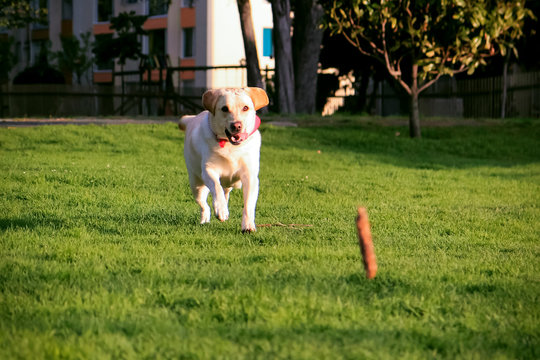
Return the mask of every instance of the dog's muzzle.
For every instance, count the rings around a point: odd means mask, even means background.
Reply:
[[[241,133],[231,134],[231,132],[227,129],[225,129],[225,133],[229,141],[232,145],[239,145],[250,135],[246,133]]]

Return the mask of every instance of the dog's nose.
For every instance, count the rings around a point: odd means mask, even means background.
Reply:
[[[236,133],[237,133],[241,132],[242,128],[242,123],[240,122],[235,122],[230,125],[231,132]]]

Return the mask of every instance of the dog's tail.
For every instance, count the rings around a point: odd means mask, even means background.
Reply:
[[[180,130],[185,131],[187,127],[187,126],[191,121],[192,119],[196,117],[197,116],[191,115],[184,115],[180,120],[178,124]]]

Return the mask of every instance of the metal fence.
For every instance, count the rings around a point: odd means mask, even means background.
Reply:
[[[202,109],[201,96],[206,89],[201,87],[185,86],[185,82],[178,82],[179,85],[173,86],[172,77],[191,72],[204,72],[207,76],[212,72],[221,71],[226,75],[224,82],[235,82],[246,83],[244,66],[224,66],[220,67],[183,67],[158,70],[145,70],[113,74],[115,78],[121,77],[120,86],[104,85],[0,85],[0,117],[50,116],[54,117],[75,116],[124,115],[130,116],[141,115],[179,115],[185,113],[196,113]],[[499,118],[501,113],[502,77],[475,79],[466,78],[460,79],[450,78],[442,79],[422,94],[420,100],[420,111],[423,116],[444,116],[486,118]],[[508,79],[506,117],[540,117],[540,72],[529,73],[509,74]],[[374,114],[384,116],[408,113],[408,101],[387,84],[381,82],[375,90]],[[262,69],[265,80],[269,79],[273,69]],[[338,101],[332,111],[337,110],[348,101]]]
[[[472,118],[501,118],[503,83],[502,76],[483,78],[454,78],[446,77],[441,79],[421,94],[419,102],[420,111],[423,116],[442,116]],[[513,117],[536,118],[540,117],[540,72],[509,74],[507,84],[507,97],[505,113],[507,117]],[[380,84],[376,92],[375,114],[384,116],[402,114],[407,114],[409,109],[408,99],[387,84]]]

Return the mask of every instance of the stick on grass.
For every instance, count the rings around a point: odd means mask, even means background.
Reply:
[[[373,243],[372,240],[367,210],[362,207],[358,207],[358,215],[356,221],[357,226],[359,243],[360,247],[367,279],[371,279],[375,277],[377,270],[377,266]]]

